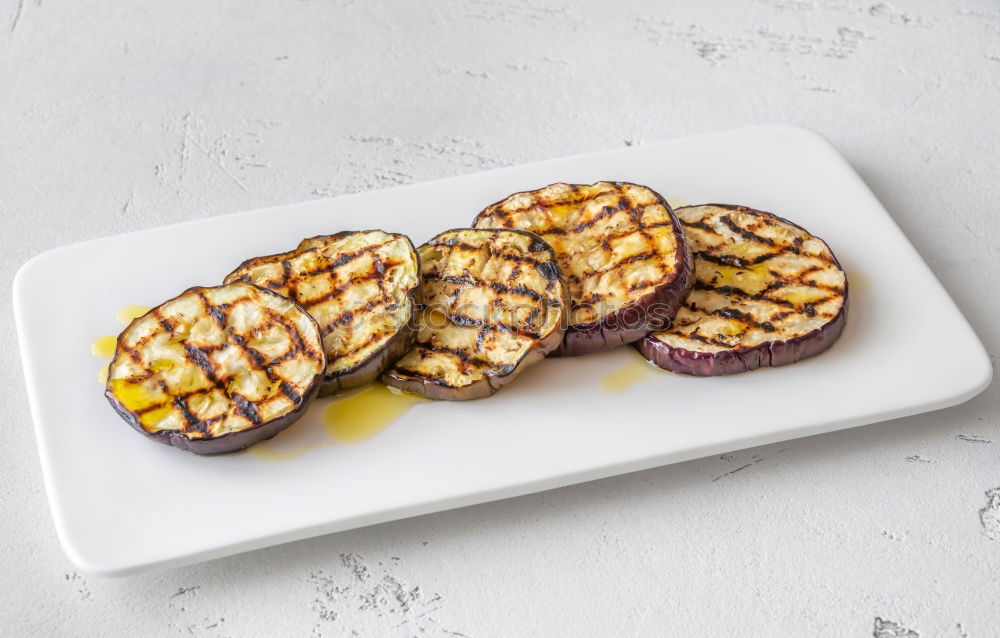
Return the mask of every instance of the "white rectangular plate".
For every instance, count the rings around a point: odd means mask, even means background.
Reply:
[[[44,476],[58,533],[70,559],[84,571],[118,574],[189,563],[335,531],[537,491],[740,448],[854,426],[950,406],[971,398],[988,385],[992,370],[982,345],[944,290],[867,187],[826,140],[807,130],[768,126],[596,153],[387,190],[236,214],[98,240],[57,249],[30,260],[15,277],[14,298],[19,337]],[[110,408],[95,377],[103,364],[88,352],[94,337],[119,332],[114,311],[125,304],[155,305],[192,285],[214,285],[246,257],[289,250],[303,237],[349,229],[379,228],[409,234],[418,245],[444,229],[468,225],[478,210],[508,194],[558,181],[588,183],[604,179],[646,183],[667,197],[694,203],[739,203],[787,217],[828,241],[847,271],[851,286],[850,315],[844,337],[827,353],[795,365],[720,378],[693,378],[652,370],[616,393],[604,389],[607,375],[636,363],[631,347],[585,357],[543,360],[493,398],[468,403],[421,403],[362,444],[318,446],[280,463],[249,453],[202,458],[150,442],[132,431]],[[323,399],[302,420],[267,444],[280,452],[323,440]],[[945,347],[927,347],[929,335],[948,335]]]

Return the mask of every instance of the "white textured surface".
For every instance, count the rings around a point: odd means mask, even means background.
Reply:
[[[783,121],[812,127],[829,136],[865,178],[947,287],[995,358],[1000,351],[997,186],[1000,85],[1000,7],[988,1],[886,3],[788,0],[664,7],[659,3],[615,3],[470,2],[414,3],[314,2],[65,3],[9,0],[0,7],[0,193],[2,282],[6,291],[18,265],[37,252],[78,240],[226,212],[417,181],[525,161],[749,124]],[[434,635],[696,635],[993,636],[1000,623],[1000,401],[994,386],[964,406],[937,413],[673,466],[551,492],[297,543],[152,576],[107,581],[75,573],[57,545],[43,494],[7,303],[0,375],[11,391],[3,410],[0,506],[0,634],[221,635]]]

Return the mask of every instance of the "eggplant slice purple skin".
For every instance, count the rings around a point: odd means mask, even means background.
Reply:
[[[767,223],[783,224],[804,236],[821,244],[830,273],[839,273],[843,284],[841,290],[834,286],[831,291],[841,299],[839,309],[823,324],[807,332],[788,339],[766,340],[752,347],[725,348],[712,351],[698,351],[666,343],[654,333],[634,344],[637,350],[653,364],[670,371],[695,376],[718,376],[741,373],[763,367],[774,367],[791,364],[819,354],[830,348],[840,337],[846,325],[849,303],[848,282],[841,265],[827,244],[798,225],[777,215],[740,206],[723,204],[696,205],[676,209],[682,224],[687,225],[685,219],[689,212],[698,209],[714,209],[722,215],[740,214],[759,217]],[[699,263],[704,260],[699,231],[689,232],[688,239]],[[699,290],[712,290],[711,282],[697,281],[688,301],[699,294]],[[732,308],[716,308],[715,315],[721,310],[730,318],[740,320]],[[688,319],[688,308],[682,308],[675,319],[680,324]],[[756,234],[751,230],[743,237],[743,241],[756,242]],[[761,261],[755,267],[767,263],[766,252],[757,256]],[[761,301],[765,301],[769,290],[758,294]],[[698,219],[699,230],[706,230],[703,219]],[[748,266],[749,262],[739,262],[737,257],[735,267]],[[675,326],[660,333],[668,333],[681,327]],[[722,268],[733,268],[734,264],[722,264]],[[738,298],[743,296],[737,291],[732,291]],[[726,335],[715,335],[723,340]],[[732,231],[737,232],[735,223]],[[800,311],[796,309],[787,315]]]
[[[198,455],[216,455],[237,452],[272,438],[301,418],[317,394],[319,387],[318,381],[309,395],[305,397],[302,405],[284,416],[259,425],[252,429],[226,434],[219,437],[204,439],[192,439],[179,432],[162,431],[154,433],[147,432],[138,422],[135,415],[124,408],[115,399],[108,398],[116,412],[137,431],[154,441]]]
[[[589,185],[556,183],[537,190],[516,193],[487,207],[474,219],[473,226],[479,228],[517,228],[534,232],[554,246],[571,289],[574,305],[564,340],[553,356],[573,356],[609,349],[641,339],[650,332],[668,326],[693,284],[693,261],[680,224],[666,200],[650,188],[628,182],[605,182]],[[581,299],[585,282],[596,276],[613,283],[655,263],[657,277],[634,282],[608,312],[594,312],[593,308],[611,297],[591,290],[587,300]],[[611,242],[641,233],[644,241],[613,263],[610,258],[609,226],[625,222],[626,234],[611,233]],[[599,253],[612,265],[610,269],[589,270],[590,262],[579,257]],[[543,213],[546,223],[539,223],[538,213]],[[667,246],[655,242],[653,235]],[[651,223],[646,224],[647,210]],[[636,295],[639,290],[649,291]]]
[[[597,322],[569,326],[562,344],[553,356],[573,356],[610,349],[640,341],[653,330],[657,330],[669,325],[689,292],[693,281],[693,259],[689,251],[684,251],[680,260],[675,265],[678,274],[675,285],[662,287],[635,301],[629,307],[618,309]],[[647,315],[656,315],[652,322],[642,322],[629,319],[628,315],[640,309],[646,309]]]
[[[471,400],[489,397],[560,345],[565,331],[564,315],[569,307],[568,291],[552,248],[539,237],[529,232],[509,229],[454,229],[440,234],[419,248],[423,277],[417,321],[419,328],[418,338],[411,350],[381,376],[382,383],[392,388],[436,400]],[[481,312],[488,306],[490,314],[466,315],[478,305]],[[484,271],[505,276],[489,279],[483,277]],[[503,347],[508,343],[516,344],[516,349]],[[479,260],[485,250],[489,258]],[[494,314],[499,309],[499,321]]]
[[[775,367],[791,364],[819,354],[831,347],[840,337],[846,324],[847,308],[846,303],[838,316],[824,327],[787,341],[772,341],[752,348],[740,350],[730,350],[714,353],[693,352],[682,348],[671,347],[656,339],[646,338],[634,344],[637,350],[653,364],[668,371],[695,376],[720,376],[745,372],[762,367]]]
[[[334,375],[326,375],[319,391],[320,397],[343,393],[376,382],[381,374],[389,367],[403,356],[412,346],[417,334],[414,324],[413,311],[412,306],[405,324],[378,350],[359,363]]]
[[[368,385],[410,348],[416,335],[413,325],[414,296],[419,285],[419,257],[409,238],[404,235],[377,230],[347,231],[304,239],[294,251],[248,259],[225,278],[226,283],[239,280],[263,286],[294,300],[314,316],[322,329],[328,363],[319,397],[339,393]],[[326,269],[330,291],[317,295],[315,270]],[[353,295],[355,308],[346,308],[346,300]],[[343,304],[330,303],[333,296],[345,300]],[[372,327],[387,323],[383,333]],[[348,280],[347,286],[338,283]]]
[[[460,401],[482,399],[490,397],[511,381],[526,368],[544,359],[546,354],[558,347],[562,339],[561,334],[558,339],[553,336],[539,343],[538,348],[531,351],[515,365],[485,375],[483,379],[468,386],[454,387],[444,382],[432,379],[418,379],[394,373],[392,368],[383,373],[382,382],[386,385],[400,391],[433,400]]]
[[[104,394],[115,411],[135,430],[151,440],[199,455],[213,455],[238,451],[273,437],[302,417],[319,391],[325,363],[318,325],[306,311],[290,300],[258,286],[242,282],[212,287],[192,287],[132,321],[118,337]],[[253,401],[230,389],[234,377],[220,376],[214,354],[229,349],[230,354],[239,353],[248,377],[261,373],[279,390],[264,398],[289,404],[276,409],[273,418],[261,418],[260,410],[263,400]],[[253,348],[255,333],[240,334],[241,326],[232,321],[234,309],[244,303],[258,306],[272,320],[259,329],[274,328],[286,334],[289,349],[267,362],[268,355]],[[209,406],[227,404],[227,411],[208,418],[200,418],[192,405]],[[211,433],[215,423],[231,420],[248,424],[217,435]],[[169,383],[162,373],[186,366],[193,374],[187,379],[175,376]],[[300,361],[304,362],[303,379],[280,377]],[[191,330],[219,343],[197,345],[191,342]],[[154,379],[160,374],[154,392],[133,382],[137,379]],[[144,415],[165,411],[159,422],[143,424]],[[156,347],[156,359],[145,361],[145,346]],[[193,313],[179,305],[190,301],[205,312]],[[132,330],[144,330],[147,334],[131,344]],[[271,345],[278,345],[276,332],[266,333]],[[159,339],[161,345],[149,344],[166,332],[172,339]],[[158,427],[169,419],[175,421],[168,427]],[[166,313],[175,306],[182,314]],[[170,388],[174,383],[193,386]],[[268,343],[256,344],[266,351]],[[274,321],[275,314],[284,321]],[[184,424],[176,428],[178,419]]]

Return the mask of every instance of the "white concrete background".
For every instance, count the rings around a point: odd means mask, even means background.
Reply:
[[[767,0],[693,3],[500,0],[425,2],[189,0],[145,3],[0,0],[0,284],[8,292],[16,267],[38,252],[76,241],[224,213],[413,182],[563,155],[753,124],[792,123],[813,127],[831,138],[872,187],[963,309],[994,358],[1000,353],[998,184],[1000,180],[1000,6],[994,1]],[[0,380],[8,392],[0,411],[0,634],[134,636],[570,636],[1000,636],[1000,401],[994,386],[964,406],[913,418],[745,451],[506,501],[301,542],[154,575],[108,581],[76,572],[58,547],[44,496],[8,302],[2,308]],[[947,337],[930,335],[914,348],[947,347]],[[74,308],[52,308],[72,321]]]

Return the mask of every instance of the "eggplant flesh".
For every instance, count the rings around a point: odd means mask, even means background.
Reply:
[[[322,330],[327,366],[320,392],[322,396],[363,386],[375,380],[381,372],[409,349],[415,335],[413,328],[414,294],[419,284],[419,264],[416,251],[408,237],[378,230],[351,231],[305,239],[291,252],[249,259],[226,277],[225,282],[243,281],[260,285],[290,298],[307,310],[316,320]]]
[[[844,330],[847,316],[848,284],[844,271],[826,243],[795,224],[770,213],[734,205],[712,204],[680,208],[676,211],[695,257],[695,283],[669,329],[651,333],[635,346],[653,364],[670,371],[699,376],[715,376],[743,372],[765,366],[785,365],[819,354],[834,344]]]
[[[239,450],[271,437],[300,418],[318,391],[326,362],[318,325],[306,311],[289,299],[252,284],[237,282],[221,286],[192,288],[135,319],[118,337],[115,354],[110,365],[105,394],[114,409],[136,430],[160,442],[197,454],[215,454]]]
[[[558,346],[563,339],[565,314],[568,308],[568,291],[552,248],[535,234],[509,229],[457,229],[443,232],[419,248],[422,278],[416,321],[419,331],[415,345],[382,375],[383,384],[433,399],[462,400],[488,397]]]
[[[556,183],[538,190],[516,193],[488,207],[477,216],[473,224],[477,228],[516,228],[534,232],[553,246],[568,284],[572,302],[568,328],[557,355],[577,355],[611,348],[640,339],[651,331],[667,326],[690,289],[692,278],[692,257],[687,247],[682,230],[671,208],[660,195],[648,187],[624,182],[599,182],[591,185]]]

